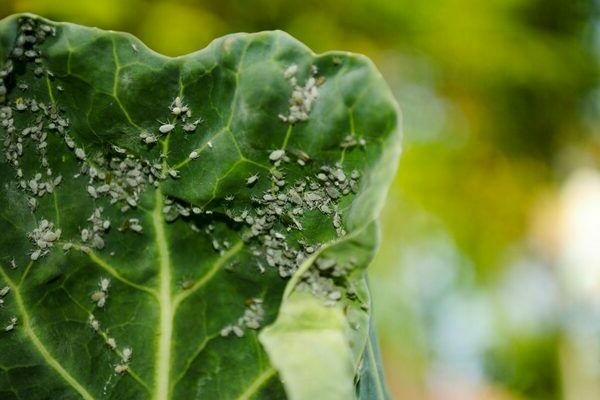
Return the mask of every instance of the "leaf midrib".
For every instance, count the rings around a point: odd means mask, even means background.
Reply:
[[[156,390],[154,396],[156,400],[169,400],[170,379],[171,347],[173,328],[173,305],[171,291],[171,263],[167,238],[162,210],[164,201],[163,195],[159,187],[155,192],[155,205],[152,218],[157,248],[157,254],[159,262],[159,295],[158,299],[160,312],[160,321],[158,351],[156,352],[155,365],[155,378]]]

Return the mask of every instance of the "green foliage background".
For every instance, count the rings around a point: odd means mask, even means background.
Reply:
[[[395,0],[295,1],[264,0],[174,1],[132,0],[78,1],[0,0],[0,17],[25,10],[53,19],[131,32],[157,51],[169,55],[181,55],[204,47],[214,38],[231,32],[284,29],[317,52],[336,49],[363,53],[373,59],[391,85],[403,109],[405,137],[403,158],[383,218],[383,244],[371,272],[376,316],[389,385],[396,398],[425,399],[444,392],[439,365],[454,366],[459,382],[477,380],[474,398],[541,399],[569,398],[564,370],[569,368],[564,348],[564,333],[555,310],[539,329],[513,328],[497,295],[515,258],[532,258],[552,267],[552,252],[543,244],[554,228],[539,230],[539,218],[571,171],[581,166],[599,167],[600,154],[599,35],[599,3],[594,0]],[[456,344],[439,314],[446,315],[458,332],[470,332],[480,325],[492,326],[494,331],[482,334],[484,345],[457,349],[461,357],[443,353]],[[486,315],[492,322],[485,324],[468,320],[470,315]],[[533,278],[532,287],[542,284]]]

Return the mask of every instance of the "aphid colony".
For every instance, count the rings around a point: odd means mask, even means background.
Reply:
[[[105,243],[103,237],[110,227],[111,224],[109,219],[104,219],[102,215],[103,211],[104,211],[102,207],[97,207],[87,221],[91,227],[86,227],[80,230],[80,239],[82,246],[88,246],[100,250],[105,247]],[[72,246],[68,242],[62,249],[67,250]]]
[[[184,104],[182,97],[177,96],[169,106],[170,113],[173,119],[175,120],[167,122],[160,122],[161,125],[158,128],[158,135],[144,131],[140,133],[140,139],[146,144],[153,144],[158,142],[159,136],[168,134],[176,128],[178,121],[180,121],[183,125],[182,130],[187,133],[191,133],[195,131],[198,125],[202,122],[201,117],[193,121],[188,120],[192,117],[192,112],[188,105]]]
[[[11,290],[9,286],[3,286],[5,287],[0,287],[0,307],[1,309],[4,305],[5,297],[9,294],[10,290]],[[3,329],[5,332],[9,332],[13,330],[17,324],[17,319],[14,315],[4,327]]]
[[[112,146],[112,154],[105,156],[100,154],[90,159],[90,163],[82,161],[81,170],[77,176],[88,175],[87,193],[94,199],[105,197],[109,198],[110,204],[121,203],[121,212],[125,212],[137,206],[139,199],[148,184],[156,186],[162,178],[162,163],[158,160],[154,162],[138,159],[132,155],[126,154],[124,150],[116,146]]]
[[[34,100],[24,100],[20,98],[12,104],[16,112],[30,112],[36,115],[33,125],[21,129],[15,126],[13,108],[7,106],[0,108],[0,125],[5,129],[6,133],[3,143],[5,159],[13,166],[18,182],[18,187],[29,195],[28,204],[33,209],[37,208],[38,199],[51,192],[62,182],[62,176],[54,175],[47,158],[48,148],[48,134],[54,132],[62,133],[68,125],[68,120],[60,116],[55,106],[47,106],[43,103],[39,103]],[[25,149],[29,145],[33,148],[39,161],[39,169],[31,172],[24,170],[20,163],[20,158],[24,156]]]
[[[11,56],[0,70],[0,102],[4,100],[4,97],[7,93],[7,84],[8,76],[13,72],[13,64],[12,59],[32,61],[37,65],[34,70],[35,76],[43,76],[44,70],[41,66],[42,60],[40,56],[39,45],[45,41],[48,36],[55,36],[56,32],[54,27],[41,23],[38,20],[25,17],[18,19],[18,33]]]
[[[91,301],[95,303],[98,308],[102,308],[105,306],[108,296],[108,290],[110,286],[110,279],[106,278],[101,278],[98,284],[98,289],[93,292],[90,297]]]
[[[243,337],[245,328],[256,330],[259,329],[264,318],[264,309],[262,303],[262,299],[254,298],[248,301],[243,315],[233,324],[228,325],[221,329],[220,334],[222,336],[228,336],[233,333],[238,337]]]
[[[54,246],[55,242],[59,240],[61,235],[61,230],[57,228],[55,229],[53,223],[45,219],[42,219],[37,227],[28,233],[28,238],[33,242],[35,249],[30,256],[31,260],[35,261],[49,253],[50,249]]]
[[[120,357],[119,362],[114,367],[114,372],[118,374],[122,374],[129,371],[129,365],[133,355],[133,349],[130,347],[124,347],[120,352],[117,348],[117,343],[115,338],[111,337],[105,332],[101,331],[99,320],[91,313],[88,318],[88,323],[92,330],[102,336],[107,346]],[[104,289],[107,290],[110,285],[110,281],[106,278],[102,278],[99,284],[100,290]]]
[[[335,305],[342,297],[342,289],[336,285],[336,281],[346,276],[354,268],[355,264],[352,260],[345,263],[339,263],[335,258],[331,258],[320,256],[315,262],[313,266],[302,276],[301,280],[297,286],[297,290],[309,292],[322,300],[324,305],[329,306]],[[356,297],[356,291],[349,282],[344,282],[346,296],[352,299]]]
[[[298,66],[292,63],[284,72],[284,77],[293,88],[291,96],[289,100],[289,109],[287,115],[281,114],[278,115],[281,121],[292,124],[308,120],[311,109],[319,94],[318,87],[325,81],[322,79],[317,79],[318,70],[315,65],[311,66],[311,76],[308,78],[303,86],[298,85],[296,75],[298,71]]]

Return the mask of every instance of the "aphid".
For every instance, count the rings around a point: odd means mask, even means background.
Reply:
[[[105,304],[106,302],[106,298],[109,296],[103,291],[94,291],[90,297],[92,301],[92,302],[96,303],[98,307],[102,308]]]
[[[16,269],[17,267],[16,263],[14,258],[10,261],[11,267],[12,269]]]
[[[174,169],[169,169],[168,174],[174,179],[180,178],[179,177],[179,171],[178,171]]]
[[[114,369],[115,372],[119,374],[122,374],[128,371],[129,367],[128,364],[117,364]]]
[[[152,144],[157,142],[158,140],[156,136],[150,133],[146,132],[142,132],[139,136],[146,144]]]
[[[7,295],[10,291],[10,287],[8,286],[4,286],[4,287],[0,289],[0,297],[3,297]]]
[[[275,150],[270,153],[269,158],[272,161],[277,161],[281,159],[285,154],[285,151],[280,149],[279,150]]]
[[[291,64],[284,72],[284,76],[287,80],[288,79],[292,78],[296,74],[298,70],[298,66],[295,64]]]
[[[234,334],[238,337],[242,337],[244,336],[244,332],[239,326],[235,325],[236,326],[232,326],[232,330]]]
[[[84,150],[80,148],[76,148],[75,150],[75,154],[77,158],[81,160],[85,160],[86,156],[85,152]]]
[[[133,352],[131,348],[127,347],[123,349],[122,354],[122,360],[124,363],[128,363],[130,361]]]
[[[249,186],[250,186],[256,183],[259,178],[259,176],[258,174],[254,174],[250,176],[246,179],[246,185]]]
[[[9,324],[5,326],[4,330],[7,332],[9,332],[13,330],[17,323],[17,318],[13,316],[11,319]]]
[[[235,196],[230,194],[231,195],[227,195],[224,197],[225,201],[228,201],[229,202],[234,200]]]
[[[130,218],[127,223],[129,228],[135,232],[137,233],[141,233],[143,229],[143,227],[139,224],[139,220],[136,218]]]
[[[116,349],[117,345],[116,340],[114,338],[110,337],[108,339],[107,337],[106,343],[112,350]]]
[[[41,250],[37,249],[38,250],[33,251],[30,256],[31,260],[34,261],[38,260],[41,255]]]
[[[208,147],[212,149],[213,147],[213,145],[211,141],[208,141],[207,144]]]
[[[95,187],[90,185],[90,186],[87,187],[87,191],[90,196],[95,199],[98,197],[97,192]]]
[[[199,157],[199,153],[197,151],[193,151],[189,154],[188,158],[194,160],[192,159],[197,159]]]
[[[107,292],[110,286],[110,279],[106,278],[101,278],[98,284],[99,287],[101,291],[106,292]]]
[[[193,280],[189,279],[183,280],[180,284],[181,289],[186,290],[190,289],[193,285],[194,284]]]
[[[164,134],[171,132],[175,127],[175,125],[174,124],[164,123],[166,124],[162,124],[159,128],[159,131]]]
[[[139,50],[136,44],[135,43],[131,43],[131,47],[134,52],[137,53]]]

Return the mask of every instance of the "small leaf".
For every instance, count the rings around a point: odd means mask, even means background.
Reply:
[[[268,353],[273,364],[278,371],[286,385],[288,395],[291,400],[307,399],[342,400],[354,398],[353,372],[351,353],[344,334],[346,322],[342,310],[332,307],[325,307],[311,295],[304,293],[294,293],[283,303],[276,322],[262,331],[260,338]]]

